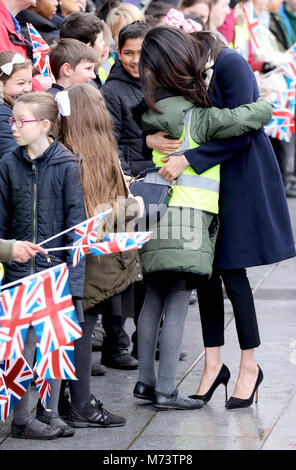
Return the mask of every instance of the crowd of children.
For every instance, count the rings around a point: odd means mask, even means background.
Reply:
[[[69,232],[41,248],[38,244],[110,207],[114,210],[97,236],[100,241],[110,229],[123,232],[132,220],[135,226],[144,213],[143,198],[130,194],[129,183],[138,173],[153,167],[162,168],[149,180],[166,185],[178,177],[177,186],[173,189],[168,210],[169,215],[150,227],[156,235],[142,250],[96,257],[88,255],[73,268],[70,251],[51,252],[50,267],[65,261],[69,268],[70,288],[83,336],[74,342],[77,381],[68,380],[69,396],[66,391],[66,381],[52,380],[50,398],[47,410],[38,401],[36,416],[31,416],[28,391],[14,408],[10,434],[15,438],[48,439],[73,436],[75,428],[124,426],[127,420],[105,409],[90,387],[92,368],[92,340],[98,317],[102,318],[105,334],[102,350],[102,364],[121,369],[139,369],[139,377],[134,390],[134,397],[153,402],[155,409],[199,409],[206,401],[201,393],[188,397],[176,389],[176,371],[181,352],[184,324],[192,290],[203,290],[212,273],[219,222],[220,160],[200,172],[185,152],[213,140],[241,136],[243,147],[251,130],[256,136],[271,117],[271,105],[257,94],[256,85],[246,99],[231,101],[227,95],[215,108],[211,83],[214,64],[222,50],[228,49],[226,40],[218,30],[230,12],[228,0],[184,0],[179,7],[186,17],[192,19],[205,30],[193,39],[182,30],[175,38],[175,28],[165,27],[165,18],[172,4],[154,1],[144,6],[107,0],[96,10],[93,2],[35,0],[0,0],[1,34],[5,39],[0,56],[0,242],[1,261],[5,262],[4,284],[49,268],[44,248],[68,246],[73,243],[73,233]],[[42,77],[33,66],[32,51],[26,32],[26,23],[32,23],[49,45],[49,61],[54,80]],[[249,397],[249,390],[257,390],[263,377],[256,369],[249,377],[249,387],[238,388],[234,398],[243,401]],[[33,366],[36,344],[34,330],[30,326],[26,337],[23,355],[29,365]],[[213,378],[204,376],[203,385],[226,384],[229,378],[220,362]],[[289,220],[284,202],[281,214],[287,230],[286,251],[278,255],[283,259],[296,255],[290,245]],[[134,317],[136,329],[132,339],[134,348],[129,352],[130,340],[124,329],[125,318]],[[173,42],[162,55],[160,42],[164,30]],[[274,169],[274,180],[282,192],[280,173]],[[154,361],[158,349],[160,362],[157,376]],[[167,155],[178,158],[184,168],[174,161]],[[117,220],[125,221],[118,227]]]

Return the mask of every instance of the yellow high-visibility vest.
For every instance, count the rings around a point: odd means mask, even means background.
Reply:
[[[115,62],[115,59],[116,55],[112,54],[114,55],[110,56],[108,60],[98,68],[98,73],[102,86],[106,81],[107,79],[111,69]]]
[[[191,166],[188,166],[180,176],[175,180],[169,206],[190,207],[216,214],[218,213],[219,194],[220,182],[220,165],[217,165],[198,175]],[[185,115],[184,126],[182,134],[180,138],[183,142],[176,153],[181,155],[187,150],[195,148],[199,146],[190,136],[190,127],[192,111],[192,107]],[[161,159],[166,156],[153,149],[153,162],[159,168],[165,164]],[[150,179],[161,184],[169,183],[157,173],[151,173]],[[148,174],[145,179],[147,179]]]
[[[247,60],[249,59],[249,33],[248,26],[244,23],[239,25],[239,24],[235,25],[235,34],[234,43],[229,43],[230,47],[236,50]]]

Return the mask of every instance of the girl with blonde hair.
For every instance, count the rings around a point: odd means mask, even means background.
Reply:
[[[122,3],[117,7],[111,10],[106,18],[106,22],[112,32],[112,36],[114,40],[117,48],[118,42],[118,38],[120,30],[126,25],[138,21],[145,22],[145,18],[143,12],[140,11],[139,8],[132,4],[128,3]]]

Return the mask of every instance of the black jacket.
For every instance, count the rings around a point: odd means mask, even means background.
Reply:
[[[27,23],[31,23],[36,29],[49,46],[53,41],[59,38],[59,28],[50,20],[28,9],[25,10],[23,10],[17,14],[16,18],[20,24],[21,28],[21,32],[24,37],[30,42],[30,38],[26,24]]]
[[[283,50],[287,50],[290,46],[288,38],[288,34],[283,20],[279,14],[277,13],[270,13],[270,23],[269,28],[272,33],[273,33],[277,40],[280,44],[282,46]]]
[[[119,148],[119,156],[124,173],[130,175],[135,176],[144,169],[151,167],[152,151],[147,148],[145,141],[146,135],[135,121],[132,114],[132,109],[142,101],[143,95],[140,80],[129,75],[122,66],[121,62],[117,57],[106,82],[101,89],[103,95],[108,109],[112,115],[115,134]]]
[[[47,92],[53,96],[55,99],[56,94],[61,91],[63,91],[66,89],[60,85],[56,83],[53,83],[52,86]]]
[[[0,103],[0,160],[5,154],[9,153],[16,148],[17,145],[14,139],[12,131],[8,121],[8,118],[12,116],[12,110],[9,105],[4,103]]]
[[[0,238],[32,241],[38,243],[81,222],[86,219],[78,166],[73,155],[59,143],[54,140],[47,150],[35,160],[31,160],[23,147],[18,147],[11,153],[4,156],[0,161]],[[72,296],[83,298],[85,262],[83,258],[75,268],[72,268],[71,251],[56,251],[49,254],[57,258],[48,264],[46,257],[39,254],[27,263],[17,263],[5,264],[5,284],[66,261],[70,271],[70,288]],[[66,234],[51,241],[44,245],[44,248],[67,246],[72,245],[74,235],[73,230]]]

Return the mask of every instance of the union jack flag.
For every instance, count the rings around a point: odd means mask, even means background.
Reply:
[[[0,360],[19,357],[23,354],[24,343],[28,328],[33,319],[33,314],[36,309],[40,308],[42,301],[42,283],[36,278],[26,280],[20,285],[14,288],[6,289],[2,291],[0,299],[0,336],[3,342],[0,345]]]
[[[34,311],[32,322],[41,352],[44,356],[62,346],[66,345],[82,336],[82,331],[78,321],[70,292],[68,280],[68,266],[64,263],[39,274],[38,278],[43,285],[41,303]]]
[[[295,90],[292,89],[288,90],[290,89],[282,91],[278,91],[276,97],[273,102],[273,105],[277,106],[277,105],[283,108],[289,109],[292,113],[294,112],[295,100]]]
[[[36,363],[35,368],[39,377],[49,379],[49,378],[56,379],[76,380],[74,360],[74,344],[73,342],[56,350],[44,356],[41,355],[39,348],[37,348]]]
[[[87,246],[85,249],[85,245],[89,245],[96,242],[98,237],[97,230],[98,226],[102,223],[105,218],[111,211],[111,209],[109,209],[85,221],[77,227],[75,229],[74,239],[73,246],[77,245],[78,249],[72,250],[72,260],[73,266],[76,266],[89,249]]]
[[[294,89],[294,93],[295,93],[296,75],[296,64],[289,62],[290,63],[283,64],[281,67],[282,72],[283,72],[287,82],[287,88],[290,90]]]
[[[15,406],[27,391],[33,377],[33,373],[29,366],[23,357],[18,357],[20,358],[0,362],[0,412],[1,420],[5,421]]]
[[[37,389],[41,402],[41,403],[46,410],[48,407],[51,390],[51,384],[50,379],[47,379],[38,377],[35,382],[36,384]]]
[[[49,59],[49,46],[44,40],[32,24],[28,23],[27,22],[27,26],[33,48],[33,60],[35,68],[39,71],[42,75],[47,76],[54,80],[54,77],[51,70]]]
[[[264,45],[265,37],[264,38],[265,29],[260,22],[256,16],[253,2],[249,0],[249,1],[245,3],[241,6],[241,10],[247,23],[248,28],[251,42],[252,46],[255,50],[259,49],[260,47]]]
[[[295,132],[294,119],[294,115],[287,109],[278,107],[280,108],[273,110],[272,118],[265,127],[265,130],[268,135],[274,138],[282,140],[289,142],[291,134]]]
[[[46,354],[82,336],[82,331],[78,321],[69,288],[68,281],[68,269],[65,263],[40,273],[32,278],[24,281],[21,285],[11,289],[3,290],[0,300],[0,308],[1,314],[0,318],[2,331],[13,339],[0,344],[1,360],[13,357],[19,357],[22,353],[27,330],[30,324],[33,326],[42,354]]]
[[[10,404],[9,398],[8,398],[6,390],[2,377],[0,372],[0,419],[5,422],[10,412],[9,410]]]
[[[152,232],[125,232],[121,233],[120,232],[116,233],[110,233],[105,236],[103,242],[96,244],[90,245],[90,251],[93,256],[108,254],[138,249],[142,248],[143,245],[150,240]]]
[[[286,52],[292,55],[292,59],[295,63],[296,55],[296,43],[294,43]]]

